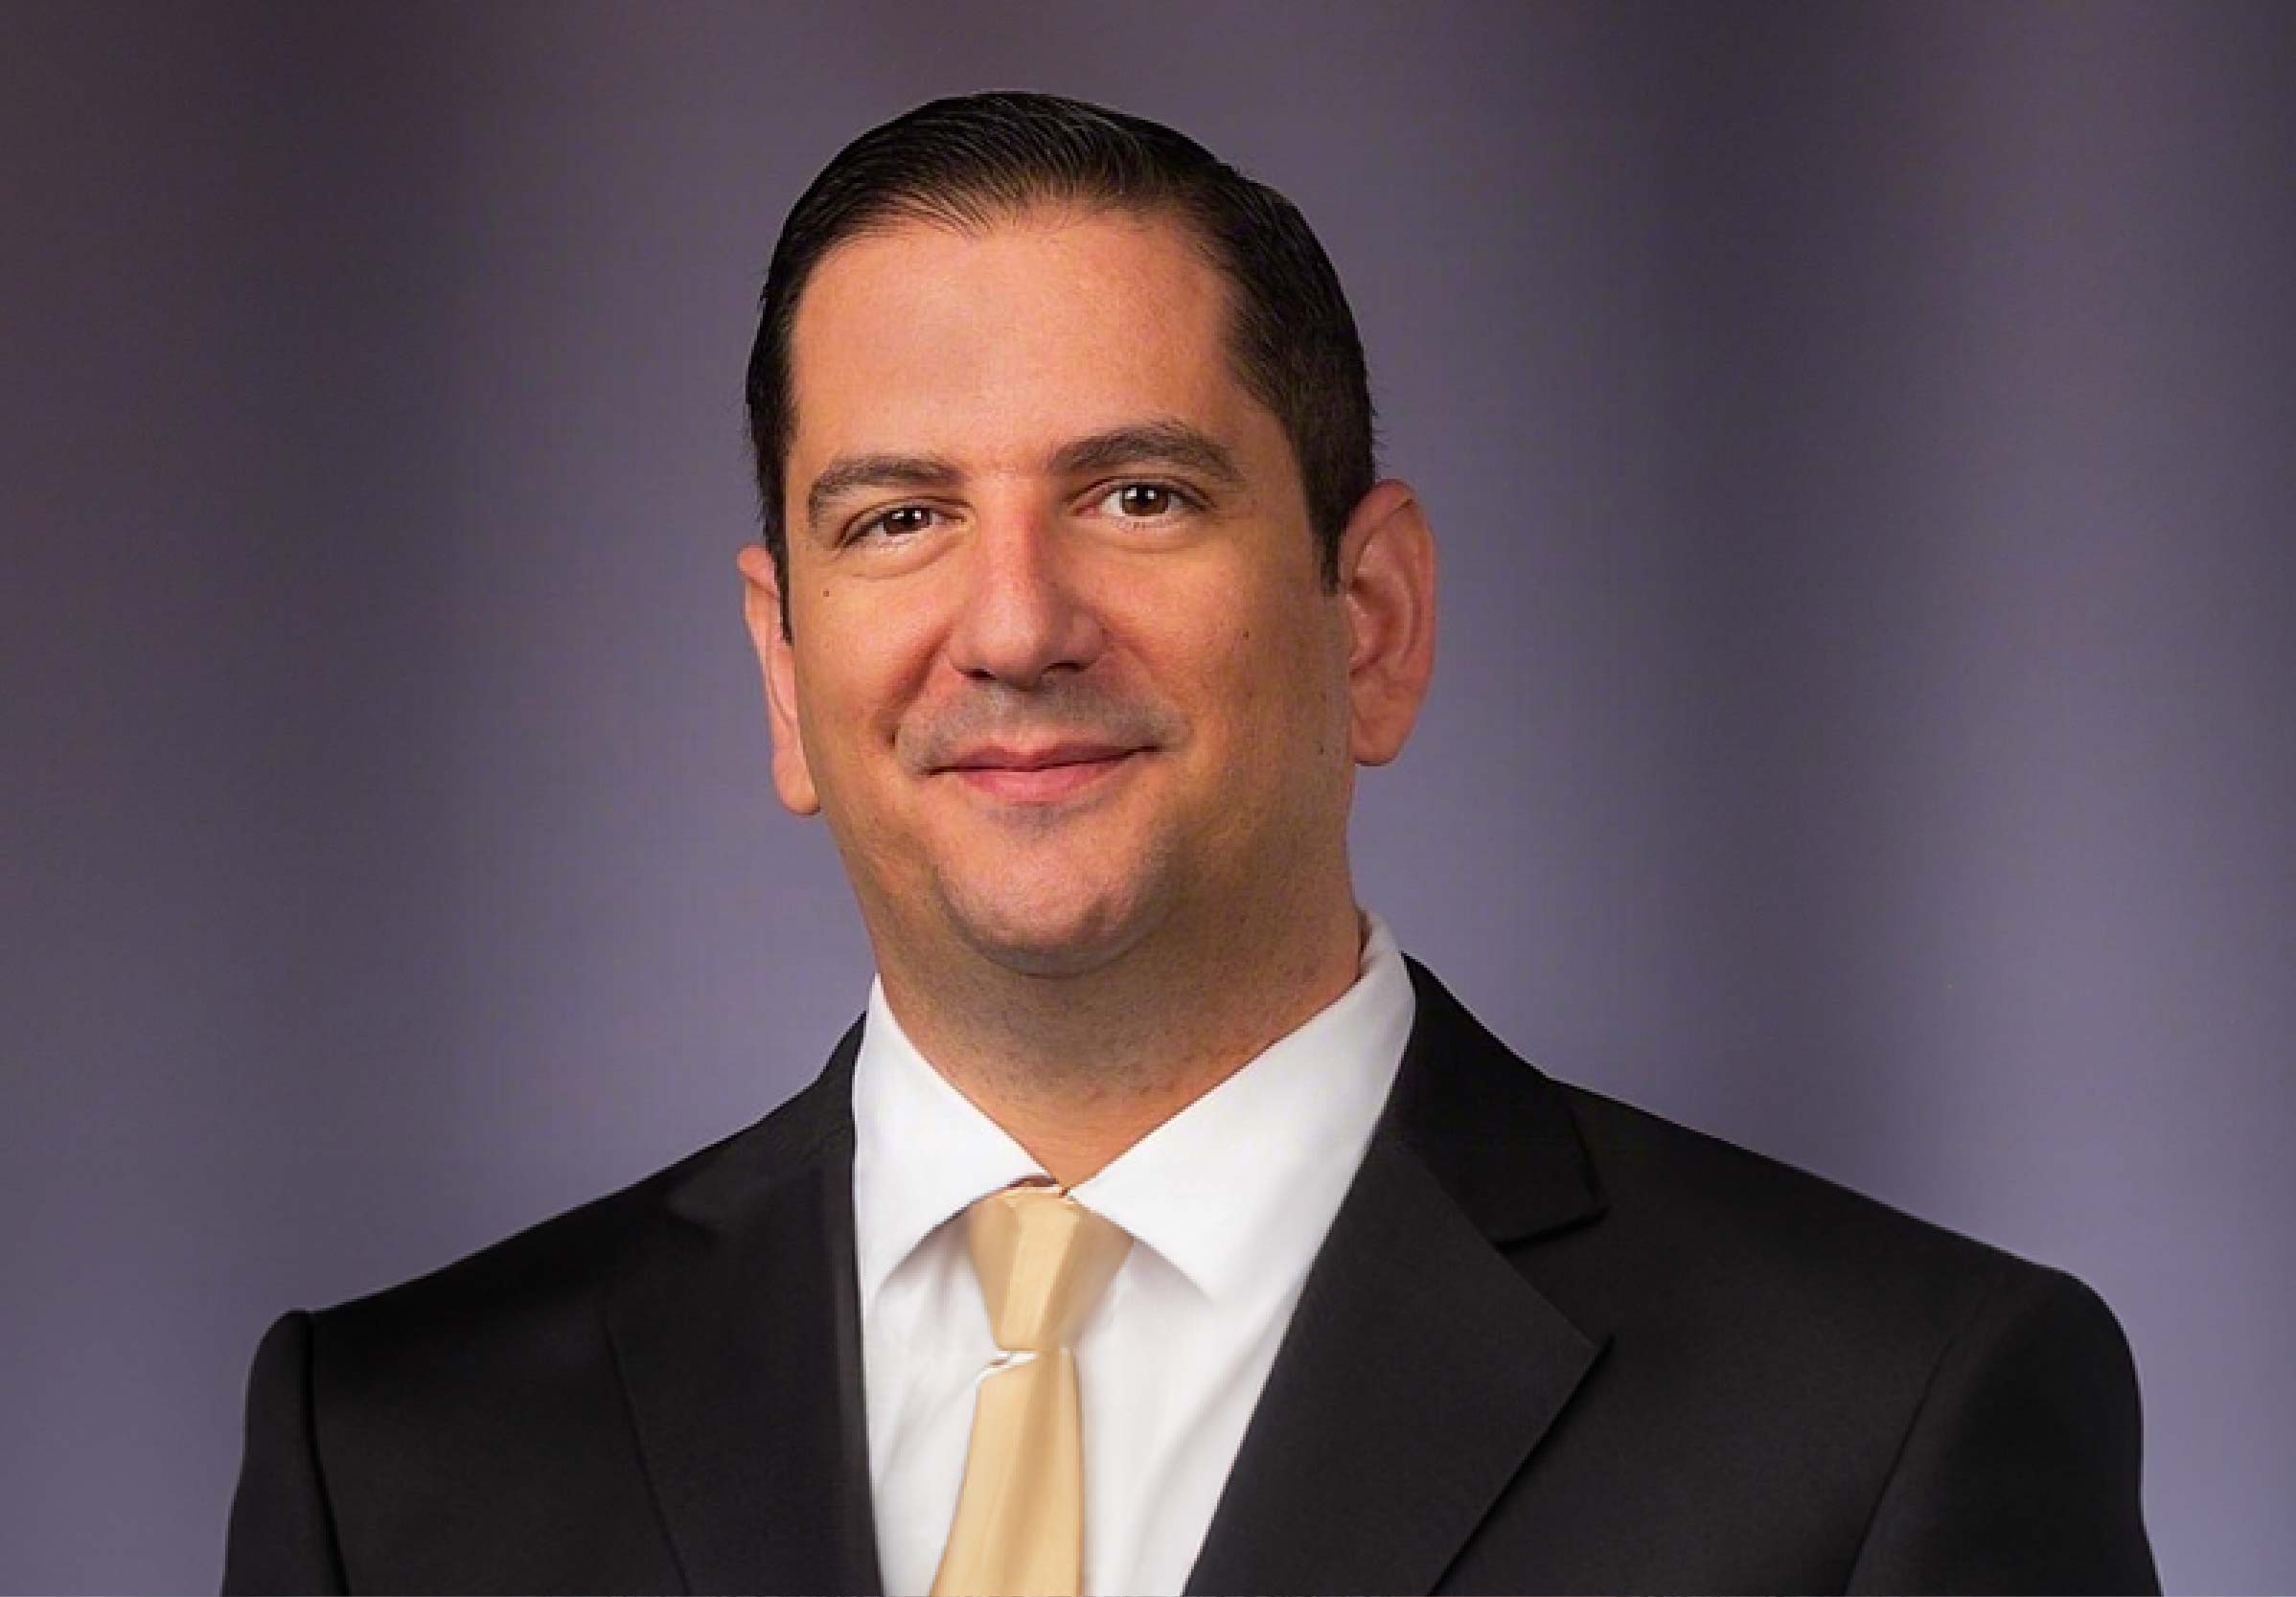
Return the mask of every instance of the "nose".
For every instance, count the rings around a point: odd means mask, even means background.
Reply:
[[[950,664],[969,676],[1028,691],[1055,672],[1085,670],[1097,659],[1106,642],[1096,610],[1077,586],[1076,552],[1064,548],[1056,513],[1032,507],[982,508],[969,550],[965,587],[948,643]]]

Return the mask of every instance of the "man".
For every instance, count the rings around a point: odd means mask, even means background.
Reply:
[[[785,805],[828,819],[878,960],[866,1012],[815,1084],[755,1127],[649,1180],[395,1291],[276,1325],[257,1356],[225,1584],[231,1588],[848,1590],[2147,1589],[2156,1581],[2140,1516],[2135,1376],[2112,1316],[2081,1285],[1538,1073],[1483,1031],[1353,898],[1344,843],[1354,767],[1399,754],[1430,680],[1435,625],[1432,534],[1410,489],[1374,478],[1363,355],[1334,272],[1296,210],[1166,128],[1054,98],[1000,94],[932,103],[842,151],[792,211],[772,262],[748,384],[766,537],[741,558]]]

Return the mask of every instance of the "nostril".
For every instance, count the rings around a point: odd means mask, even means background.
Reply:
[[[1033,689],[1047,673],[1087,670],[1105,647],[1104,632],[1094,609],[1040,559],[1025,559],[1019,553],[1000,562],[984,557],[984,570],[952,628],[947,650],[952,666],[969,677]]]

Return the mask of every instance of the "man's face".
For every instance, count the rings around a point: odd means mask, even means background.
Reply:
[[[1062,975],[1095,970],[1155,937],[1215,946],[1238,904],[1284,902],[1309,873],[1341,869],[1351,786],[1348,608],[1322,589],[1298,469],[1281,424],[1238,383],[1225,341],[1229,288],[1175,222],[1125,214],[1049,212],[971,235],[921,222],[842,243],[822,262],[803,295],[792,332],[793,437],[786,468],[790,642],[781,642],[762,555],[753,556],[751,612],[774,701],[777,787],[792,810],[825,811],[880,951],[944,963],[961,948],[1013,970]]]

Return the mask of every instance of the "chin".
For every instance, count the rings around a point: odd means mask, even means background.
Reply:
[[[984,959],[1018,973],[1048,977],[1086,975],[1120,958],[1143,938],[1149,919],[1137,896],[1079,894],[1073,881],[1059,884],[1057,892],[1039,894],[1014,891],[1021,884],[1005,881],[987,892],[948,891],[943,894],[951,921],[962,940]]]

